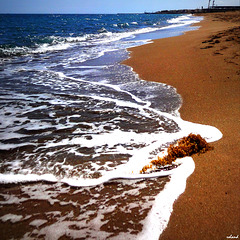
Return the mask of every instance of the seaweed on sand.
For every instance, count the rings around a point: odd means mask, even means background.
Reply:
[[[150,169],[154,166],[157,168],[163,167],[167,165],[171,165],[177,158],[182,158],[186,156],[190,156],[197,153],[199,154],[204,153],[210,150],[213,150],[213,147],[209,145],[210,144],[206,142],[206,140],[202,138],[199,134],[197,135],[191,133],[186,137],[179,139],[175,145],[171,145],[169,146],[167,151],[167,155],[162,157],[158,157],[156,160],[152,160],[150,164],[143,167],[140,173],[144,173],[149,169]]]

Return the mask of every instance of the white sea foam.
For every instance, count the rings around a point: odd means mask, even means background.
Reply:
[[[192,17],[192,16],[190,13],[189,15],[179,16],[179,17],[168,20],[166,21],[172,25],[170,25],[162,28],[166,29],[178,27],[183,26],[190,25],[196,23],[197,23],[203,20],[203,17],[199,16],[201,17]]]
[[[150,239],[158,239],[163,231],[167,226],[171,213],[172,213],[174,201],[185,191],[187,178],[191,175],[195,167],[194,162],[191,157],[186,157],[178,161],[183,164],[177,168],[175,172],[171,176],[170,182],[166,185],[164,190],[159,193],[156,198],[153,206],[150,212],[147,217],[143,222],[144,227],[142,232],[138,235],[137,239],[141,240]]]
[[[33,174],[16,174],[10,173],[12,174],[0,174],[0,182],[5,184],[10,183],[28,182],[42,181],[53,182],[57,182],[58,180],[54,175],[50,174],[44,174],[40,176],[41,175]]]
[[[33,226],[38,228],[44,224],[47,223],[47,220],[41,219],[38,219],[34,220],[28,224],[31,226]]]
[[[50,142],[46,144],[45,148],[72,145],[79,145],[87,147],[91,147],[103,145],[108,145],[110,148],[118,144],[123,144],[130,143],[132,139],[140,139],[137,141],[144,143],[148,143],[145,147],[140,150],[129,150],[125,153],[131,152],[133,156],[126,164],[122,164],[111,171],[106,172],[102,172],[103,176],[97,179],[90,179],[80,176],[79,177],[75,176],[71,178],[64,177],[64,178],[55,177],[54,175],[50,174],[39,175],[35,174],[30,174],[32,171],[27,171],[29,175],[1,174],[0,177],[0,183],[22,182],[43,180],[50,181],[58,181],[67,183],[74,186],[91,186],[100,184],[111,180],[120,178],[127,179],[133,179],[153,177],[166,176],[172,174],[177,170],[174,169],[169,171],[153,173],[145,175],[139,174],[140,170],[147,164],[149,164],[149,153],[166,142],[171,142],[184,136],[186,136],[190,133],[194,133],[199,134],[209,142],[219,140],[222,136],[220,131],[214,127],[191,123],[184,121],[179,118],[178,123],[181,128],[180,132],[168,134],[169,133],[155,134],[137,134],[133,132],[123,132],[119,130],[116,130],[111,133],[107,133],[93,136],[90,142],[86,139],[77,137],[72,139],[65,139],[59,142]],[[120,152],[124,153],[122,148]],[[173,117],[176,121],[177,118]]]
[[[1,217],[0,218],[1,221],[5,222],[9,221],[13,223],[15,223],[20,221],[24,218],[23,217],[22,215],[9,214],[7,214]]]
[[[167,20],[168,23],[179,23],[186,22],[186,20],[190,20],[192,15],[190,14],[188,15],[178,16],[178,17],[170,19],[171,20]]]

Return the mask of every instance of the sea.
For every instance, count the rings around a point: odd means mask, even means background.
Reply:
[[[179,111],[183,101],[174,87],[161,83],[150,82],[140,78],[132,68],[120,63],[130,57],[129,48],[151,43],[155,39],[177,36],[199,28],[190,24],[202,21],[202,17],[190,15],[152,14],[80,14],[73,15],[63,14],[35,14],[21,15],[8,14],[0,16],[0,230],[1,239],[158,239],[168,223],[174,202],[185,189],[187,177],[194,171],[194,163],[191,157],[179,159],[172,165],[149,171],[144,174],[140,173],[141,169],[159,156],[166,154],[167,147],[190,133],[200,134],[209,142],[222,138],[220,131],[214,127],[189,122],[182,120]]]

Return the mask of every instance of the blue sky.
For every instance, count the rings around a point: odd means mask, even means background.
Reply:
[[[0,13],[137,13],[147,11],[151,12],[154,11],[169,9],[182,9],[186,8],[193,9],[202,7],[207,7],[208,3],[208,0],[0,0]],[[240,0],[215,0],[216,5],[234,5],[239,6]]]

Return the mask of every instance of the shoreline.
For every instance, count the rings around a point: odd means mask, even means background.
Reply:
[[[141,79],[165,83],[176,88],[184,101],[180,111],[181,118],[189,121],[213,126],[219,129],[223,134],[223,138],[213,144],[215,150],[199,157],[193,156],[196,166],[193,174],[188,178],[186,190],[175,202],[168,226],[162,234],[159,239],[227,239],[227,236],[238,236],[240,232],[239,175],[239,170],[237,157],[240,153],[238,145],[239,132],[240,100],[239,94],[240,90],[239,80],[240,76],[239,65],[240,50],[239,45],[239,34],[240,12],[235,12],[204,14],[204,20],[198,24],[200,28],[194,31],[190,31],[180,36],[155,40],[149,44],[129,49],[131,57],[122,63],[131,66]]]
[[[124,234],[131,229],[130,234],[135,235],[142,231],[143,227],[147,226],[148,230],[152,231],[148,224],[142,224],[149,212],[157,194],[164,189],[165,184],[169,182],[169,177],[166,178],[152,179],[127,183],[115,181],[108,182],[95,187],[70,187],[66,184],[57,182],[47,182],[43,181],[13,184],[0,184],[1,219],[0,224],[1,228],[0,233],[2,239],[39,238],[55,236],[57,231],[59,238],[66,239],[79,237],[77,231],[80,231],[88,240],[93,236],[102,239],[109,237],[116,237],[116,239],[126,239]],[[199,199],[195,199],[197,195],[193,196],[191,192],[185,198],[185,193],[189,190],[187,185],[187,189],[183,195],[179,197],[170,220],[169,226],[162,235],[162,239],[198,239],[198,234],[200,239],[213,239],[218,239],[216,235],[207,234],[201,235],[197,232],[192,232],[195,238],[190,235],[185,236],[183,233],[188,229],[192,227],[198,230],[201,223],[196,221],[195,214],[199,214],[193,207],[197,203]],[[156,49],[160,49],[159,43],[169,43],[169,40],[173,39],[175,44],[180,42],[184,46],[186,40],[178,41],[182,37],[191,33],[191,31],[181,36],[163,39],[154,41],[152,51],[147,52],[149,60],[139,57],[135,61],[141,60],[145,67],[143,67],[136,61],[136,69],[139,65],[139,70],[133,69],[137,73],[150,70],[145,77],[148,79],[153,76],[156,80],[160,80],[158,74],[165,74],[166,78],[170,76],[168,71],[160,73],[159,68],[159,63],[164,63],[164,66],[174,67],[173,72],[178,68],[176,76],[182,73],[182,80],[184,80],[189,71],[179,68],[182,58],[173,50],[175,65],[171,66],[173,54],[169,58],[169,62],[161,62],[162,56],[157,54]],[[194,174],[199,171],[199,176],[202,177],[201,166],[206,167],[211,170],[211,159],[205,163],[205,157],[210,155],[216,158],[216,151],[223,146],[220,143],[219,147],[214,146],[216,150],[194,158],[196,167]],[[182,113],[182,109],[189,109],[185,105],[185,97],[180,111],[183,118],[192,122],[189,117],[191,113],[185,112]],[[185,67],[193,63],[187,58],[188,52],[183,50],[185,62],[180,67]],[[209,51],[213,48],[206,47],[213,44],[210,41],[200,46],[201,51]],[[229,198],[229,202],[233,200],[231,193],[238,195],[233,191],[233,187],[230,192],[226,190]],[[132,50],[142,49],[151,48],[152,44],[147,44]],[[199,122],[202,116],[197,113],[191,115],[196,118],[195,122]],[[192,50],[197,46],[192,44],[189,50],[189,54],[192,54]],[[209,112],[204,109],[200,114],[208,116]],[[176,89],[183,97],[182,92],[179,92],[182,82]],[[236,236],[235,231],[233,231],[227,236]],[[173,189],[179,191],[180,187],[174,188],[178,182],[173,185]],[[239,210],[231,206],[232,213]],[[151,57],[157,57],[158,61],[152,61]],[[202,198],[203,193],[197,189],[195,193],[200,193]],[[236,179],[235,187],[237,190],[239,185]],[[211,111],[212,106],[210,103],[207,109]],[[239,110],[234,107],[237,116]],[[222,181],[222,175],[216,179]],[[189,182],[195,184],[195,178]],[[222,57],[221,52],[215,56]],[[200,58],[200,66],[204,66]],[[217,171],[219,166],[213,165]],[[156,221],[150,221],[156,226]],[[215,123],[208,124],[216,127]],[[170,50],[166,48],[166,55]],[[171,202],[167,196],[167,203]],[[202,185],[203,190],[205,191],[205,185]],[[239,89],[236,84],[235,91]],[[223,152],[217,153],[219,157]],[[239,218],[235,213],[233,217]],[[189,205],[189,200],[194,201]],[[197,227],[192,222],[199,224]],[[228,71],[232,74],[232,68]],[[206,87],[210,83],[206,81]],[[234,102],[238,98],[235,95]],[[200,96],[194,96],[194,98],[200,98]],[[236,158],[236,170],[238,169]],[[179,83],[178,78],[175,83]],[[230,143],[227,147],[232,147]],[[186,177],[186,172],[182,175]],[[213,181],[210,176],[209,181]],[[225,221],[230,221],[227,217]],[[179,47],[175,48],[182,51]],[[195,77],[194,80],[200,80]],[[204,94],[199,91],[198,94]],[[238,132],[237,126],[235,132]],[[208,190],[209,195],[212,192]],[[176,86],[165,82],[169,85]],[[214,42],[219,39],[217,37]],[[168,59],[164,57],[164,61]],[[147,60],[147,64],[143,61]],[[197,91],[197,87],[193,90]],[[239,120],[234,118],[236,122]],[[223,165],[227,169],[231,169]],[[236,202],[234,198],[233,204]],[[180,235],[179,231],[183,231]],[[197,33],[199,30],[193,32]],[[222,72],[226,71],[221,69]]]

